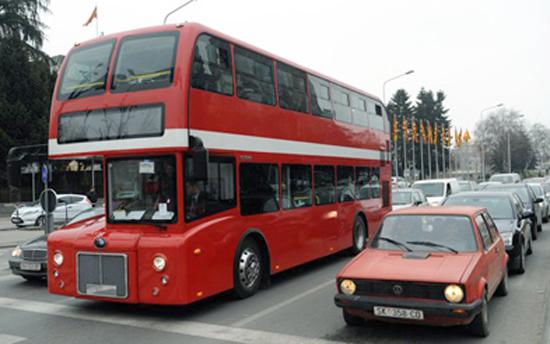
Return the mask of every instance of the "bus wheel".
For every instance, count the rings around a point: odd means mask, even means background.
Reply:
[[[237,253],[235,261],[234,272],[234,290],[238,298],[246,298],[255,294],[259,289],[261,284],[263,271],[262,256],[256,241],[250,239],[246,239],[241,246]]]
[[[354,223],[353,230],[353,242],[352,253],[357,254],[364,250],[367,242],[367,227],[362,217],[361,216],[357,216]]]

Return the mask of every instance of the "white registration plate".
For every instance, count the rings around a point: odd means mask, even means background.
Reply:
[[[30,271],[40,271],[41,269],[41,264],[39,263],[25,262],[21,262],[20,264],[20,268],[21,270]]]
[[[419,310],[412,309],[408,309],[389,307],[374,306],[373,312],[374,311],[374,316],[393,318],[405,319],[422,320],[424,319],[423,311]]]

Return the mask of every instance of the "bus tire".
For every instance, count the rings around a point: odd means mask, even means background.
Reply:
[[[353,255],[355,255],[361,252],[365,249],[367,241],[368,232],[367,231],[367,226],[362,216],[358,215],[354,221],[352,237],[353,237],[353,245],[351,251]]]
[[[234,266],[234,293],[238,298],[243,299],[254,295],[259,289],[262,282],[262,277],[264,273],[264,260],[260,249],[256,241],[251,238],[246,238],[240,246],[235,257]]]

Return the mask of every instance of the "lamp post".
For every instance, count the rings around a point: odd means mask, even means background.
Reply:
[[[174,13],[185,7],[191,3],[198,0],[190,0],[179,6],[170,12],[165,16],[163,24],[166,24],[168,17]]]
[[[481,130],[480,144],[481,152],[481,167],[482,181],[485,181],[485,177],[486,173],[485,168],[485,157],[484,136],[484,132],[485,131]],[[483,115],[486,111],[501,107],[503,106],[503,103],[499,103],[499,104],[485,108],[485,109],[481,110],[480,115],[480,125],[484,124],[483,123]]]
[[[508,123],[507,138],[507,147],[508,173],[512,173],[511,162],[511,140],[510,136],[512,123],[513,119],[517,119],[522,118],[526,115],[520,114],[516,116],[512,115],[512,118],[510,119],[510,123]]]
[[[389,82],[404,76],[414,73],[414,70],[410,70],[404,73],[393,77],[387,80],[383,83],[383,98],[384,106],[386,106],[386,99],[385,92],[386,84]],[[397,144],[398,143],[394,142],[394,171],[396,178],[398,175],[398,170],[397,151]],[[404,166],[404,170],[407,168],[406,163]]]

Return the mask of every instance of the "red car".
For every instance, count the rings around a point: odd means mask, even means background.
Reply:
[[[343,308],[344,319],[348,325],[360,325],[366,320],[378,320],[442,326],[468,325],[473,334],[484,337],[489,334],[488,303],[494,295],[506,295],[508,279],[507,266],[508,257],[503,242],[492,219],[486,209],[470,207],[421,207],[392,212],[386,216],[379,230],[365,251],[348,263],[337,275],[338,293],[335,297],[336,306]]]

